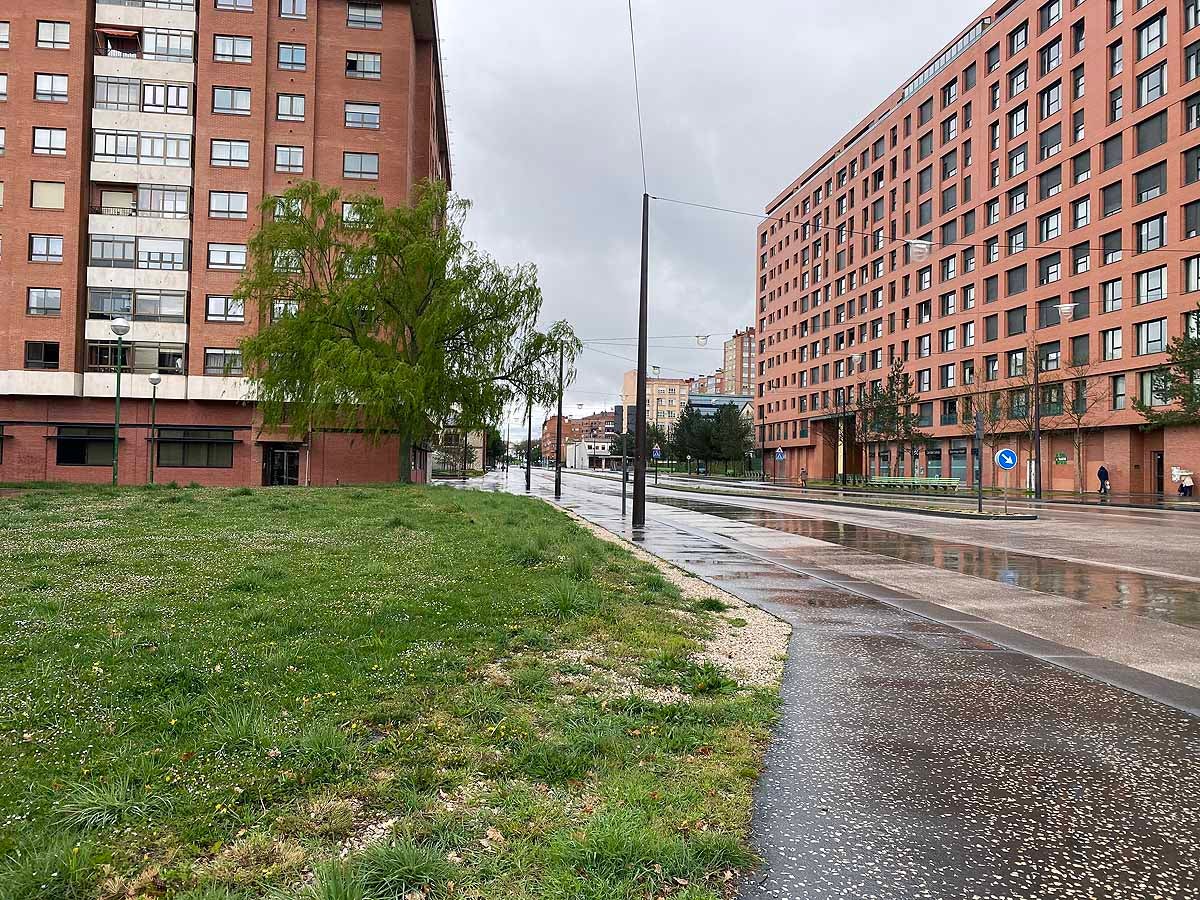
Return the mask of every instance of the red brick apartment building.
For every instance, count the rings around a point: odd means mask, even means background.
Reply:
[[[605,411],[574,419],[563,416],[562,438],[565,458],[566,445],[572,442],[613,440],[616,434],[616,411]],[[553,462],[556,458],[556,437],[558,420],[558,416],[551,416],[543,423],[540,442],[543,460]]]
[[[769,449],[784,448],[780,476],[833,477],[841,446],[847,472],[972,478],[968,394],[996,392],[1005,411],[1028,403],[1035,345],[1043,399],[1043,486],[1069,490],[1074,487],[1073,445],[1055,415],[1066,403],[1089,409],[1083,452],[1089,488],[1102,461],[1117,491],[1169,491],[1171,468],[1200,469],[1200,430],[1187,428],[1142,433],[1132,399],[1153,400],[1149,372],[1164,363],[1166,343],[1188,325],[1200,292],[1200,0],[1001,0],[967,23],[965,30],[772,201],[757,237],[758,437]],[[893,359],[901,359],[920,397],[919,415],[932,442],[913,459],[911,449],[858,442],[846,407],[885,378]],[[1012,485],[1023,484],[1031,445],[1015,423],[1005,442],[1023,457]],[[983,480],[996,478],[988,447]]]
[[[259,431],[236,347],[259,319],[232,297],[264,197],[308,178],[352,192],[377,191],[391,204],[405,203],[418,180],[450,177],[434,0],[42,0],[0,6],[0,481],[41,480],[105,481],[111,477],[116,345],[111,319],[129,319],[121,381],[120,471],[122,483],[146,482],[154,445],[158,479],[208,484],[315,483],[395,480],[399,466],[397,441],[373,447],[353,433],[318,433],[301,442]],[[161,375],[153,445],[151,423],[152,374]]]

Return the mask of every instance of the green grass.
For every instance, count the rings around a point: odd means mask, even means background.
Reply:
[[[121,490],[39,485],[0,495],[0,551],[7,565],[0,586],[0,900],[114,900],[144,896],[196,900],[401,900],[415,891],[428,897],[576,900],[726,896],[726,873],[752,864],[744,842],[760,752],[777,705],[772,692],[745,690],[693,656],[722,603],[685,601],[671,583],[619,547],[600,542],[545,504],[508,496],[435,488],[220,490],[169,485]],[[646,691],[608,690],[608,677]],[[652,702],[666,688],[687,701]]]

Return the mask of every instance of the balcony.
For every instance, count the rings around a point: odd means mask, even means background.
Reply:
[[[940,417],[940,425],[945,426],[951,426],[959,424],[959,418],[957,413],[943,413]]]

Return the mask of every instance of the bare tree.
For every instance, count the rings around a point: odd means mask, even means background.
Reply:
[[[1062,396],[1057,414],[1051,413],[1047,427],[1055,432],[1067,434],[1071,441],[1074,460],[1076,493],[1082,495],[1085,489],[1084,452],[1089,432],[1113,416],[1107,402],[1109,398],[1104,377],[1095,375],[1095,367],[1089,360],[1074,361],[1064,369],[1059,383]]]

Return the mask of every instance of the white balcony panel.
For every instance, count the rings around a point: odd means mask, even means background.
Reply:
[[[189,272],[123,268],[87,267],[87,286],[92,287],[116,287],[155,290],[187,291],[189,287]]]
[[[186,186],[192,184],[193,172],[192,167],[185,167],[99,162],[92,161],[90,172],[90,178],[93,182],[153,185]]]
[[[195,64],[191,63],[141,59],[99,55],[94,57],[94,74],[98,76],[108,76],[156,81],[181,82],[195,84]]]
[[[0,372],[0,395],[25,395],[79,397],[83,395],[83,374],[65,371],[42,371],[8,370]]]
[[[109,372],[84,373],[82,395],[86,397],[110,398],[115,396],[116,374]],[[123,373],[121,377],[121,398],[151,398],[152,392],[148,374],[133,374]],[[187,377],[182,375],[163,375],[156,395],[160,399],[187,399]]]
[[[187,342],[188,327],[185,323],[134,321],[130,323],[130,332],[124,337],[124,341],[152,343],[168,343],[183,344]],[[111,331],[109,319],[88,319],[85,324],[85,338],[92,341],[115,340],[115,336]]]
[[[96,24],[113,26],[165,28],[196,31],[197,17],[195,10],[162,9],[107,3],[101,1],[96,3]]]
[[[92,113],[92,124],[94,129],[103,130],[115,130],[192,135],[194,131],[194,117],[190,115],[182,115],[128,110],[94,109]]]
[[[192,375],[188,377],[188,398],[192,400],[233,401],[249,401],[254,399],[250,379],[239,377]]]
[[[89,235],[115,235],[145,237],[190,239],[191,233],[190,219],[164,218],[149,216],[126,216],[91,214],[89,218]]]

